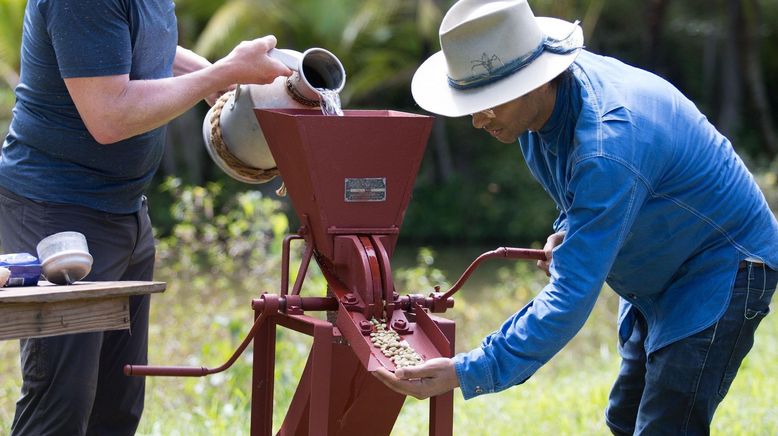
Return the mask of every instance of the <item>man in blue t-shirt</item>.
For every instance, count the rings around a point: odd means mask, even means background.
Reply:
[[[188,50],[177,46],[177,27],[174,1],[68,0],[29,0],[26,7],[21,52],[21,71],[13,117],[0,159],[0,239],[5,252],[35,252],[36,242],[58,231],[75,230],[85,234],[95,263],[87,280],[151,280],[154,266],[154,244],[144,193],[163,155],[164,125],[203,99],[212,102],[223,91],[238,83],[265,84],[292,71],[266,54],[277,43],[273,36],[243,42],[214,64]],[[131,330],[80,334],[21,340],[23,384],[12,427],[13,435],[134,434],[143,409],[144,379],[123,376],[123,364],[146,364],[149,296],[131,298]]]
[[[606,409],[606,423],[614,434],[707,434],[712,417],[753,344],[754,332],[767,313],[778,279],[778,224],[754,180],[730,144],[678,90],[659,77],[612,59],[583,51],[582,29],[576,24],[552,18],[535,18],[526,1],[459,0],[447,13],[440,27],[441,52],[432,56],[416,71],[411,88],[416,102],[429,111],[448,116],[472,115],[472,124],[507,145],[518,142],[529,169],[561,211],[544,250],[548,259],[537,264],[551,279],[537,296],[485,339],[479,348],[448,358],[432,359],[422,365],[397,370],[395,375],[381,368],[375,374],[393,390],[418,397],[434,396],[459,386],[465,399],[502,390],[524,382],[565,345],[585,323],[605,282],[620,296],[619,351],[623,361]]]

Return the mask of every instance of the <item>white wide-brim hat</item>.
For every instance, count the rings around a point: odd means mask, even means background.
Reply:
[[[439,31],[442,50],[429,58],[417,69],[412,81],[412,94],[417,104],[428,111],[445,116],[456,117],[483,111],[520,97],[549,82],[570,66],[583,47],[583,34],[580,25],[559,19],[534,16],[526,0],[459,0],[447,13],[443,19]]]

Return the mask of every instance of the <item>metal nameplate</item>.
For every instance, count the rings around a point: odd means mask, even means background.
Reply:
[[[345,187],[344,198],[346,202],[377,202],[386,201],[386,178],[345,178]]]

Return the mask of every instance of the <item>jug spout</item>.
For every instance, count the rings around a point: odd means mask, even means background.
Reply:
[[[295,72],[288,80],[290,91],[308,102],[317,102],[321,100],[321,90],[328,90],[338,93],[343,89],[346,79],[345,69],[339,59],[332,53],[322,48],[311,48],[302,53],[294,50],[277,48],[269,51],[268,56],[278,60]]]

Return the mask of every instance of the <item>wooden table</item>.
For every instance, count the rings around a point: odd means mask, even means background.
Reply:
[[[126,329],[130,327],[129,296],[163,292],[166,287],[166,282],[126,281],[113,282],[78,282],[72,285],[62,286],[54,285],[48,282],[40,282],[38,286],[0,288],[0,340],[49,336],[70,333]]]

